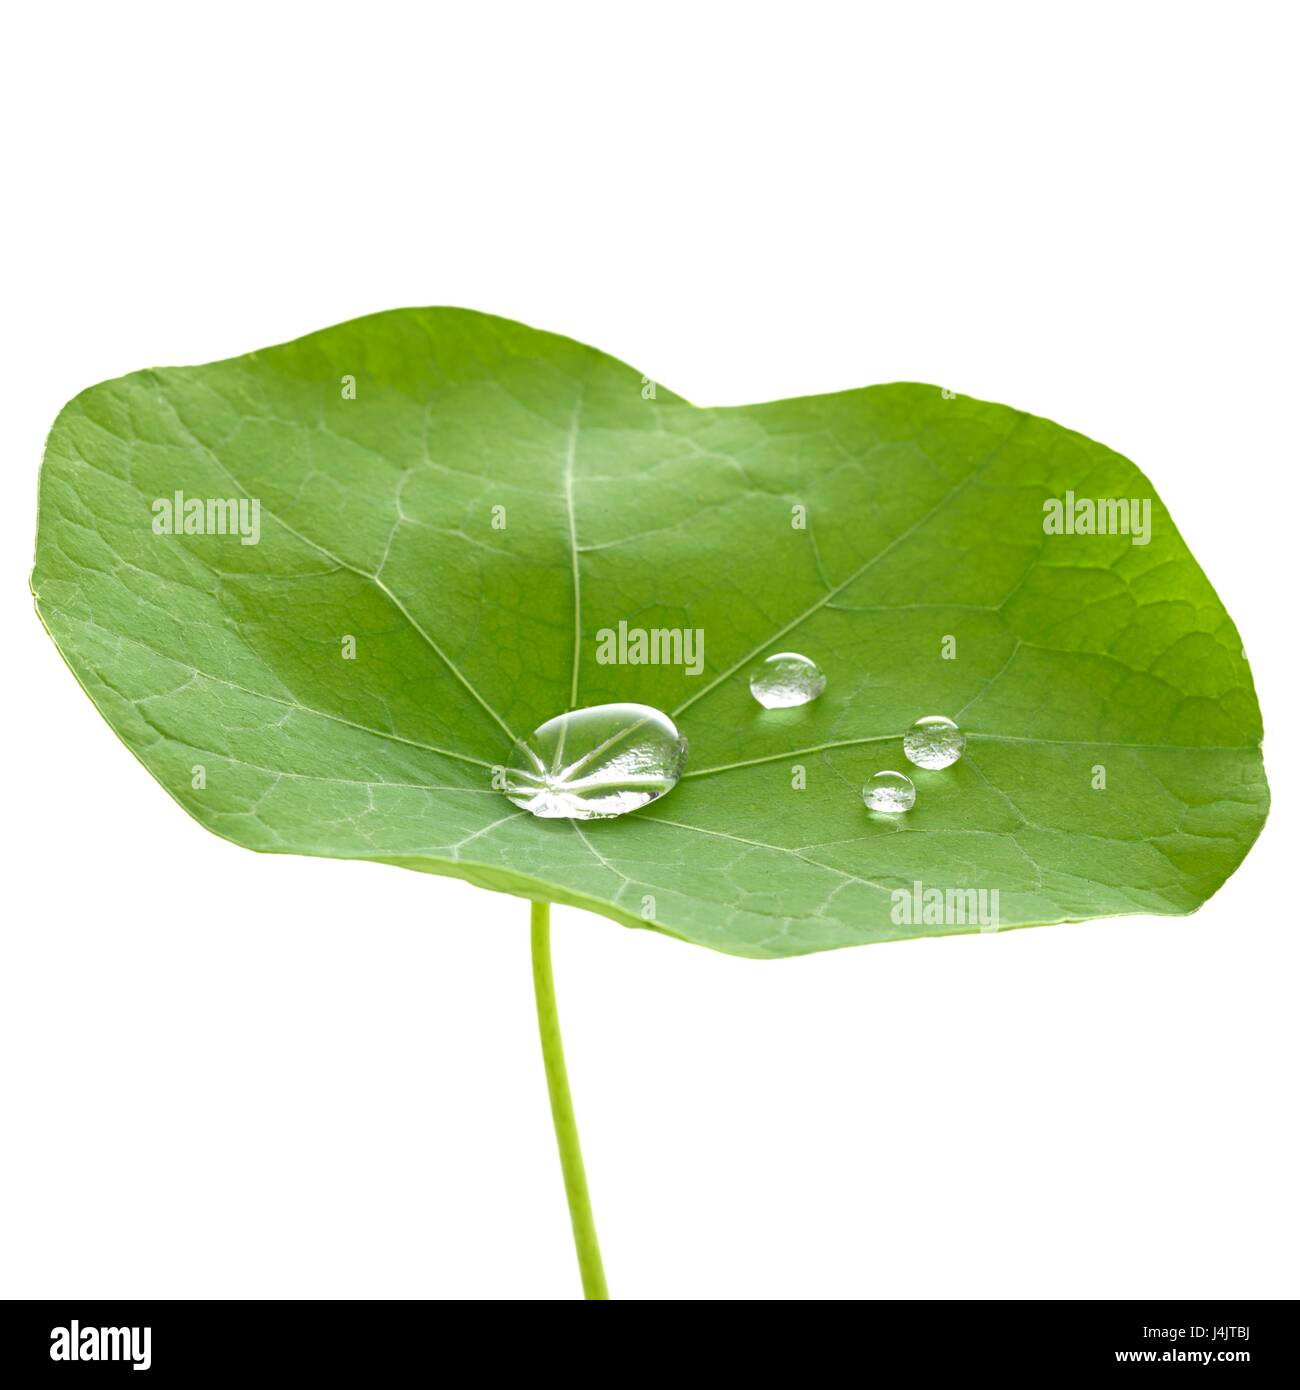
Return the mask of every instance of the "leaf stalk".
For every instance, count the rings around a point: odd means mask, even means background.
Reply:
[[[542,1053],[553,1120],[584,1296],[587,1300],[605,1300],[609,1298],[582,1155],[579,1136],[567,1075],[552,972],[550,941],[550,903],[532,901],[530,926],[533,980]]]

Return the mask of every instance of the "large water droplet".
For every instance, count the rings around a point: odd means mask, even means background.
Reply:
[[[915,766],[930,770],[946,768],[961,759],[967,740],[954,721],[943,716],[931,715],[917,720],[904,736],[904,753]]]
[[[637,809],[669,792],[680,779],[687,755],[687,742],[667,715],[651,707],[637,704],[608,704],[576,710],[552,718],[514,746],[507,768],[505,794],[511,802],[539,817],[581,820],[615,817]]]
[[[779,653],[767,657],[749,676],[750,691],[759,703],[769,709],[794,707],[806,704],[819,697],[825,689],[827,679],[814,661],[798,653]]]
[[[895,771],[879,771],[871,777],[863,788],[863,798],[866,805],[871,810],[888,813],[908,812],[914,805],[916,797],[916,788],[908,777]]]

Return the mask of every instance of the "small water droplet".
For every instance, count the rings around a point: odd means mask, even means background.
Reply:
[[[966,738],[952,719],[933,714],[917,720],[904,736],[904,751],[907,758],[916,766],[929,770],[946,768],[959,760],[964,752]]]
[[[812,659],[796,653],[778,653],[768,657],[749,675],[750,692],[763,707],[770,709],[795,707],[809,703],[819,697],[826,687],[826,677]]]
[[[637,809],[664,795],[678,783],[686,760],[687,742],[669,717],[653,707],[636,704],[608,704],[571,711],[548,720],[514,746],[506,771],[505,795],[514,804],[538,817],[583,820],[616,817]]]
[[[863,788],[863,798],[868,809],[881,812],[896,813],[909,811],[914,805],[916,797],[915,786],[908,777],[898,772],[886,770],[878,772],[871,777]]]

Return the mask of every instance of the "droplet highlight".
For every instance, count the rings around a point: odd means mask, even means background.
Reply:
[[[688,750],[687,742],[667,715],[652,707],[630,703],[601,705],[568,712],[548,720],[514,746],[505,771],[505,795],[515,805],[541,818],[586,820],[616,817],[639,809],[669,792],[681,778]]]
[[[797,707],[811,702],[822,694],[826,686],[826,677],[816,663],[809,658],[797,653],[778,653],[768,657],[751,672],[749,679],[750,690],[756,700],[766,709]]]
[[[896,771],[885,770],[875,773],[863,787],[863,801],[870,810],[888,813],[899,813],[909,811],[914,805],[916,798],[916,789],[910,778]]]
[[[904,753],[910,762],[923,769],[936,770],[948,767],[961,759],[967,740],[954,721],[943,716],[931,715],[917,720],[904,736]]]

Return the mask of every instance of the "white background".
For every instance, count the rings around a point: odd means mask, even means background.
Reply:
[[[1108,4],[823,7],[757,6],[94,5],[21,7],[6,17],[3,354],[6,898],[0,969],[0,1294],[19,1295],[570,1297],[578,1290],[532,1015],[525,903],[395,868],[251,855],[189,821],[110,733],[42,633],[26,593],[41,442],[60,405],[85,385],[141,367],[215,360],[388,306],[449,303],[490,310],[599,345],[701,404],[734,403],[911,378],[1031,409],[1116,446],[1148,472],[1244,634],[1264,709],[1275,812],[1245,865],[1202,912],[861,949],[768,964],[732,959],[566,909],[556,911],[556,969],[571,1069],[613,1294],[631,1298],[1297,1295],[1295,768],[1296,29],[1280,7]]]

